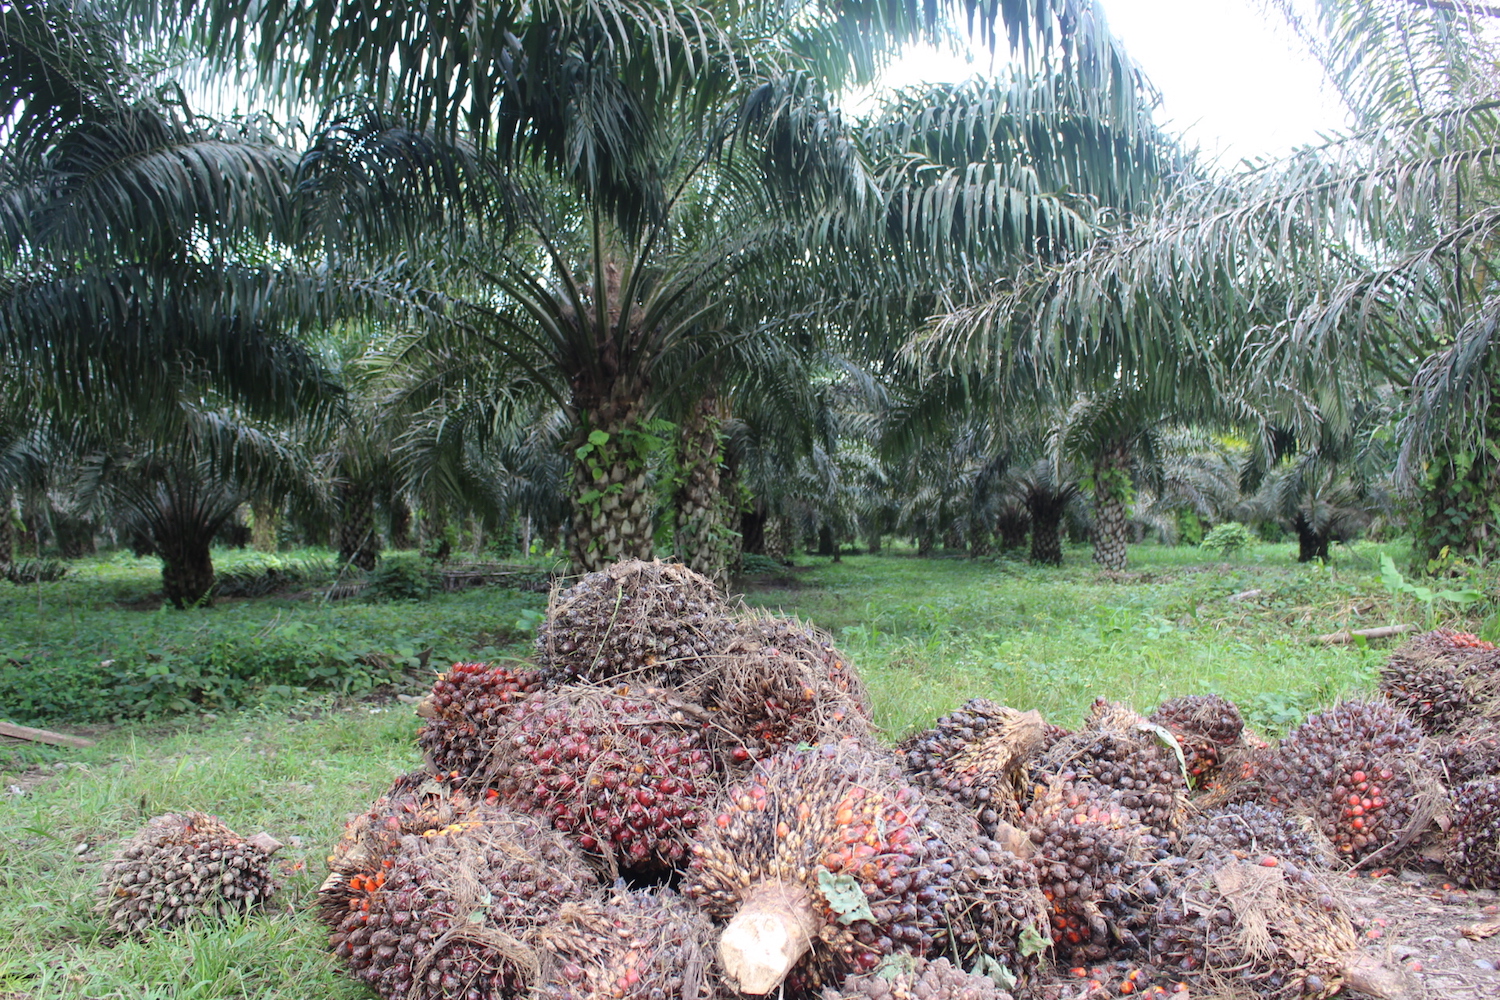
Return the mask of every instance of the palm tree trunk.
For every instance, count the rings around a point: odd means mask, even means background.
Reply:
[[[779,562],[786,562],[792,550],[792,529],[785,515],[767,514],[762,530],[763,546],[762,550],[764,555]]]
[[[586,411],[584,425],[572,443],[575,457],[572,529],[569,541],[571,570],[575,574],[594,572],[625,558],[652,559],[653,527],[652,497],[647,487],[647,450],[637,427],[641,393],[631,392],[629,386],[617,386],[615,397]]]
[[[275,553],[278,548],[279,523],[280,519],[276,506],[268,500],[255,500],[252,505],[251,546],[255,551],[266,553]]]
[[[872,525],[868,531],[866,536],[867,542],[867,549],[870,554],[879,554],[882,550],[882,535],[879,524],[872,518]]]
[[[721,488],[720,412],[716,393],[708,392],[694,407],[681,428],[678,455],[681,484],[675,497],[676,517],[675,547],[678,559],[691,569],[705,576],[722,589],[727,586],[730,562],[735,547],[731,539],[732,532],[726,520],[728,505]]]
[[[374,515],[374,490],[366,484],[345,484],[338,489],[340,517],[338,531],[339,557],[341,565],[352,565],[366,571],[373,569],[379,557],[379,542],[375,532]]]
[[[1294,519],[1293,526],[1299,541],[1299,552],[1298,561],[1304,563],[1319,560],[1327,561],[1329,557],[1330,538],[1328,531],[1317,531],[1310,520],[1299,513]]]
[[[0,490],[0,572],[12,566],[16,544],[16,540],[14,502],[10,489]]]
[[[412,531],[413,519],[411,508],[402,496],[392,496],[389,503],[390,535],[391,549],[406,551],[417,547]]]
[[[1030,560],[1040,565],[1060,566],[1062,562],[1061,527],[1066,507],[1066,497],[1044,489],[1037,489],[1028,494],[1026,504],[1030,515],[1031,533]]]
[[[1019,506],[1007,506],[1001,510],[997,518],[996,531],[999,537],[1001,552],[1007,552],[1017,550],[1025,546],[1030,528],[1030,517],[1024,508]]]
[[[1126,514],[1126,504],[1129,496],[1131,452],[1128,441],[1117,439],[1105,447],[1094,463],[1094,502],[1093,561],[1105,569],[1118,571],[1125,570],[1127,563],[1128,522]]]

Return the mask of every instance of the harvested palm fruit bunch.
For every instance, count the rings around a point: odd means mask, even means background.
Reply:
[[[488,755],[500,733],[506,731],[518,705],[541,687],[540,675],[532,670],[478,663],[459,663],[437,679],[430,694],[417,705],[417,714],[426,720],[418,734],[418,741],[433,769],[440,773],[456,771],[465,776],[484,771]]]
[[[787,997],[805,997],[853,972],[870,972],[892,953],[928,955],[942,931],[953,866],[941,841],[925,827],[926,807],[919,792],[904,783],[889,753],[848,740],[779,756],[759,764],[747,779],[731,787],[692,845],[692,861],[681,890],[718,923],[727,923],[718,941],[719,956],[730,986],[745,994],[764,995],[784,985]]]
[[[1308,811],[1343,860],[1358,861],[1378,850],[1391,849],[1415,838],[1438,805],[1435,772],[1422,753],[1422,734],[1405,713],[1387,703],[1351,700],[1314,715],[1291,732],[1263,763],[1255,779],[1262,801],[1295,812]]]
[[[685,859],[688,841],[722,789],[722,769],[709,744],[698,710],[657,689],[611,691],[583,685],[571,685],[534,695],[522,704],[508,731],[496,741],[485,771],[470,778],[473,783],[494,788],[505,804],[545,817],[586,851],[602,856],[612,869],[642,876],[670,869]]]
[[[397,778],[390,789],[366,812],[349,821],[328,859],[330,873],[318,891],[318,913],[332,928],[344,919],[351,898],[362,898],[379,888],[401,847],[403,837],[447,827],[469,817],[481,802],[495,803],[496,795],[491,791],[472,795],[447,778],[435,776],[423,770]]]
[[[1195,787],[1203,787],[1216,776],[1227,754],[1240,745],[1245,726],[1241,713],[1234,704],[1219,696],[1210,694],[1178,697],[1163,702],[1150,717],[1149,721],[1168,730],[1178,742],[1184,756],[1190,782]]]
[[[1123,705],[1097,699],[1083,727],[1077,732],[1061,738],[1036,758],[1032,767],[1047,777],[1071,773],[1077,781],[1088,781],[1129,809],[1158,837],[1170,838],[1184,814],[1188,791],[1183,761],[1159,728]]]
[[[1361,951],[1353,923],[1328,884],[1292,863],[1272,860],[1259,863],[1238,860],[1210,859],[1180,869],[1154,916],[1150,957],[1170,974],[1186,973],[1210,982],[1227,980],[1234,994],[1286,998],[1328,998],[1347,987],[1379,997],[1403,996],[1404,978]]]
[[[1047,726],[1040,714],[1034,711],[1023,712],[986,699],[973,699],[937,721],[932,728],[907,739],[898,747],[906,772],[918,787],[972,811],[987,834],[994,836],[1003,824],[1016,825],[1020,818],[1019,786],[1024,776],[1024,766],[1043,744]]]
[[[692,904],[667,888],[651,891],[617,892],[605,901],[563,904],[555,920],[538,931],[535,939],[544,956],[542,980],[530,996],[536,1000],[665,1000],[707,1000],[716,995],[713,967],[714,928],[708,918]]]
[[[1047,902],[1040,889],[1038,869],[1030,860],[1033,848],[1029,837],[1015,847],[1024,853],[1024,858],[1013,851],[1012,847],[984,835],[972,813],[957,806],[938,803],[929,814],[928,825],[943,841],[954,865],[946,906],[946,921],[939,934],[934,953],[950,957],[964,968],[986,970],[1011,986],[1031,981],[1050,942],[1050,920]]]
[[[825,633],[796,621],[759,614],[747,614],[735,622],[735,635],[719,658],[710,700],[719,711],[714,730],[722,735],[734,760],[760,759],[803,744],[835,742],[842,738],[868,736],[871,730],[869,700],[859,676],[846,657],[839,653]]]
[[[1112,962],[1066,968],[1052,967],[1023,994],[1030,1000],[1103,1000],[1123,996],[1150,998],[1173,998],[1184,1000],[1192,994],[1188,983],[1180,978],[1175,980],[1161,975],[1148,966],[1124,960]]]
[[[1176,851],[1182,857],[1192,859],[1214,856],[1256,861],[1272,858],[1291,862],[1304,867],[1326,867],[1334,861],[1334,847],[1315,828],[1309,818],[1291,816],[1278,807],[1249,802],[1234,802],[1194,814],[1185,823],[1179,835]]]
[[[945,958],[930,960],[899,955],[876,973],[848,976],[839,988],[828,987],[822,991],[821,1000],[1010,1000],[1011,995],[989,976],[965,972]]]
[[[1037,794],[1023,820],[1036,850],[1030,860],[1039,875],[1040,887],[1048,906],[1053,946],[1059,958],[1066,962],[1097,962],[1114,955],[1131,955],[1142,947],[1141,935],[1161,889],[1154,876],[1165,853],[1158,839],[1140,823],[1137,814],[1114,799],[1103,797],[1097,788],[1064,773]]]
[[[1389,700],[1403,710],[1427,733],[1437,735],[1452,733],[1477,717],[1494,716],[1500,711],[1500,653],[1495,652],[1494,646],[1470,634],[1441,629],[1413,638],[1393,651],[1381,671],[1380,691]]]
[[[330,939],[334,954],[347,962],[355,976],[389,1000],[491,1000],[522,995],[536,980],[541,960],[531,940],[538,929],[552,923],[563,904],[584,905],[599,894],[598,883],[585,861],[565,839],[538,819],[482,805],[455,824],[403,837],[393,863],[377,882],[352,899]]]
[[[1435,738],[1433,750],[1435,761],[1445,784],[1452,787],[1477,779],[1500,775],[1500,725],[1486,719],[1466,725],[1458,732]]]
[[[591,683],[620,681],[635,686],[653,685],[677,689],[690,699],[701,698],[703,685],[711,681],[713,658],[730,640],[733,628],[711,581],[679,564],[628,559],[586,576],[553,597],[538,634],[536,658],[544,683],[553,686],[579,681]]]
[[[269,858],[281,845],[264,833],[247,840],[238,836],[216,816],[199,812],[155,816],[145,827],[123,843],[113,858],[105,864],[97,910],[107,916],[112,929],[123,934],[140,935],[151,929],[174,926],[195,917],[220,917],[247,912],[262,905],[276,887]]]
[[[1452,841],[1445,858],[1445,869],[1455,881],[1472,888],[1500,889],[1500,777],[1469,781],[1455,791],[1450,834]]]

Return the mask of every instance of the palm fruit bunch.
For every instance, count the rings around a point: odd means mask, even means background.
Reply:
[[[988,970],[1010,984],[1030,981],[1050,940],[1048,903],[1041,892],[1037,867],[1007,846],[983,834],[972,814],[955,806],[938,804],[929,813],[929,826],[942,839],[952,859],[953,870],[946,907],[946,920],[937,941],[936,953],[954,957],[964,968]],[[1031,845],[1029,839],[1021,847],[1029,856]]]
[[[870,704],[861,679],[848,660],[835,649],[826,633],[793,620],[758,614],[744,616],[735,623],[735,636],[724,648],[709,697],[719,713],[714,730],[725,734],[732,759],[739,761],[764,758],[801,744],[833,742],[846,737],[862,737],[870,734]]]
[[[350,819],[328,858],[330,872],[318,891],[318,913],[331,928],[337,926],[348,912],[350,899],[362,899],[382,884],[401,847],[404,837],[450,826],[471,816],[480,803],[494,804],[497,795],[491,790],[474,797],[451,780],[421,770],[397,778],[389,789],[365,812]]]
[[[418,741],[428,760],[438,772],[456,771],[465,776],[483,772],[489,754],[498,737],[506,731],[518,705],[541,687],[540,677],[535,671],[478,663],[458,663],[437,679],[430,694],[417,705],[417,714],[426,720],[418,734]]]
[[[536,658],[544,684],[554,686],[577,681],[594,683],[620,680],[635,685],[653,685],[675,688],[691,698],[700,697],[700,688],[711,679],[713,660],[731,638],[732,626],[722,607],[719,595],[710,580],[678,564],[627,559],[584,577],[552,598],[536,642]]]
[[[990,976],[968,973],[945,958],[932,960],[895,956],[907,960],[890,963],[875,974],[862,974],[849,976],[838,989],[828,987],[821,992],[822,1000],[1010,1000],[1010,996]]]
[[[1078,783],[1070,773],[1056,777],[1033,798],[1023,821],[1036,850],[1030,860],[1037,872],[1047,905],[1054,949],[1061,959],[1094,963],[1112,955],[1130,955],[1142,947],[1140,938],[1161,889],[1153,875],[1165,852],[1157,839],[1140,823],[1137,814],[1088,783]]]
[[[917,786],[974,812],[986,834],[995,835],[1003,824],[1018,824],[1021,812],[1017,791],[1024,765],[1042,744],[1047,724],[1036,711],[1022,712],[986,699],[972,699],[953,712],[938,719],[932,728],[909,738],[898,747],[906,772]]]
[[[1269,859],[1259,862],[1217,858],[1181,868],[1156,912],[1152,923],[1151,958],[1165,970],[1228,981],[1235,996],[1330,998],[1346,986],[1380,995],[1407,995],[1393,990],[1401,978],[1359,950],[1359,939],[1349,915],[1324,882],[1290,862]]]
[[[157,816],[124,843],[105,866],[96,909],[106,915],[112,928],[121,934],[140,935],[152,928],[170,927],[194,917],[220,917],[249,911],[263,904],[276,888],[269,857],[281,845],[264,833],[247,840],[238,836],[216,816],[199,812]]]
[[[1445,869],[1456,882],[1474,888],[1500,889],[1500,779],[1492,778],[1468,782],[1457,789],[1452,813],[1451,844],[1445,858]]]
[[[1149,716],[1149,721],[1168,730],[1178,742],[1183,752],[1189,779],[1196,788],[1205,785],[1216,776],[1227,754],[1240,743],[1245,726],[1241,713],[1233,703],[1216,694],[1183,696],[1166,700]]]
[[[1289,815],[1282,809],[1241,800],[1199,812],[1188,819],[1179,835],[1177,849],[1179,856],[1191,859],[1213,856],[1259,861],[1269,857],[1289,861],[1304,867],[1325,867],[1333,861],[1333,847],[1305,821]]]
[[[1440,629],[1413,638],[1392,652],[1381,672],[1380,692],[1404,711],[1427,733],[1437,735],[1452,733],[1476,715],[1493,713],[1500,690],[1500,654],[1494,653],[1494,646],[1469,634]]]
[[[698,716],[685,714],[673,695],[652,689],[608,691],[586,686],[569,686],[537,694],[521,704],[507,734],[496,742],[485,770],[471,780],[494,788],[507,805],[545,817],[588,852],[602,855],[617,869],[640,875],[670,869],[685,858],[688,840],[721,790],[721,769]]]
[[[491,806],[480,806],[452,824],[403,837],[391,866],[352,896],[330,939],[334,955],[345,960],[356,977],[390,1000],[490,1000],[523,994],[531,985],[538,958],[530,941],[537,929],[551,922],[565,903],[587,901],[598,892],[597,880],[581,856],[556,832],[537,819]]]
[[[1341,857],[1354,862],[1399,840],[1416,817],[1417,799],[1431,768],[1421,755],[1421,732],[1405,713],[1388,703],[1351,700],[1314,715],[1290,733],[1262,765],[1256,779],[1262,801],[1294,811],[1308,811]]]
[[[1500,726],[1488,720],[1482,720],[1465,726],[1458,732],[1435,738],[1434,755],[1447,786],[1453,787],[1472,780],[1500,775]]]
[[[803,997],[854,972],[871,972],[890,953],[928,954],[943,931],[953,865],[942,842],[924,825],[926,806],[919,792],[902,781],[893,756],[849,740],[785,754],[760,763],[744,781],[732,785],[692,845],[692,859],[681,890],[717,922],[727,922],[719,941],[720,959],[732,988],[758,996],[783,986],[788,997]]]
[[[1163,739],[1159,728],[1125,706],[1097,699],[1083,727],[1075,733],[1062,737],[1036,759],[1033,766],[1049,777],[1071,772],[1077,781],[1089,782],[1136,814],[1140,821],[1158,837],[1170,838],[1183,816],[1189,789],[1177,751]]]
[[[530,996],[536,1000],[667,1000],[708,1000],[716,994],[711,980],[713,927],[705,915],[685,899],[668,889],[615,892],[610,898],[597,902],[564,904],[554,921],[539,930],[535,938],[546,959],[542,980]]]

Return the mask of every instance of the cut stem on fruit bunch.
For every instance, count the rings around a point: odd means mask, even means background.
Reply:
[[[720,956],[729,984],[743,994],[764,995],[774,991],[810,947],[818,930],[819,919],[807,888],[783,881],[758,885],[748,892],[740,909],[721,934],[719,945]]]

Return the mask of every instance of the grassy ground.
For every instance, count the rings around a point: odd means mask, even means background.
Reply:
[[[0,746],[0,978],[0,1000],[71,998],[365,997],[323,953],[323,934],[307,912],[329,848],[347,816],[368,804],[394,776],[418,765],[415,717],[399,702],[335,702],[327,699],[206,716],[201,713],[98,729],[98,746],[80,751]],[[1133,548],[1131,573],[1115,579],[1095,572],[1082,549],[1070,552],[1063,570],[1037,570],[1020,564],[918,559],[903,553],[815,560],[750,588],[750,602],[795,614],[828,628],[863,671],[873,691],[879,722],[893,738],[978,694],[1041,710],[1056,722],[1074,723],[1099,694],[1149,708],[1165,695],[1216,690],[1240,700],[1263,727],[1277,729],[1340,693],[1369,685],[1379,653],[1308,645],[1309,635],[1411,617],[1412,607],[1393,607],[1376,574],[1374,548],[1341,551],[1331,568],[1295,566],[1282,547],[1262,547],[1208,564],[1196,550]],[[156,813],[186,808],[217,812],[244,835],[265,828],[287,844],[281,855],[286,886],[271,911],[228,926],[195,926],[137,943],[110,942],[91,913],[93,884],[113,842]],[[180,629],[171,641],[212,643],[216,631],[259,619],[263,629],[310,611],[297,605],[249,604],[191,613],[124,611],[117,604],[152,586],[147,565],[120,569],[102,598],[80,571],[72,604],[42,590],[43,613],[18,625],[64,654],[69,628],[105,642],[109,628]],[[448,636],[453,648],[485,642],[497,623],[518,628],[543,598],[497,591],[447,595],[419,604],[334,608],[308,620],[316,633],[350,627],[383,643],[379,629]],[[10,615],[37,596],[29,591],[0,597]],[[1256,597],[1231,602],[1228,595],[1258,589]]]

